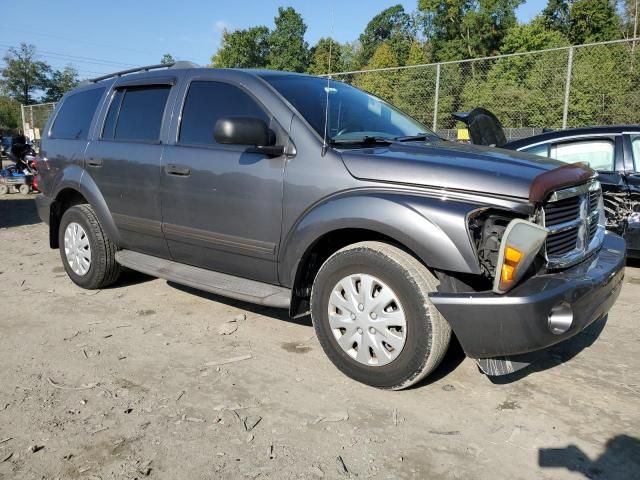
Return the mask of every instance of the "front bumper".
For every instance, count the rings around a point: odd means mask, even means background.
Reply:
[[[430,296],[432,302],[450,324],[467,355],[473,358],[490,358],[527,353],[543,349],[572,337],[606,314],[613,305],[621,290],[625,263],[625,241],[618,235],[607,233],[599,251],[581,263],[563,271],[531,277],[504,295],[499,295],[492,292],[470,293],[435,293]],[[569,304],[573,311],[573,321],[570,328],[562,334],[553,334],[548,325],[549,316],[553,307],[563,303]]]

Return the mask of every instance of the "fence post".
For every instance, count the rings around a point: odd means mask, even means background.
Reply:
[[[25,127],[25,113],[24,111],[25,105],[21,104],[21,109],[22,127],[22,131],[24,135]]]
[[[564,98],[562,128],[565,129],[567,128],[568,118],[568,113],[570,94],[573,60],[574,48],[573,46],[569,48],[569,52],[567,68],[565,89]]]
[[[436,80],[434,100],[433,128],[432,129],[435,133],[437,129],[438,112],[439,102],[440,77],[441,69],[441,65],[439,62],[436,66]]]

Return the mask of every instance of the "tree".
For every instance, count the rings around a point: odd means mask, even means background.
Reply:
[[[559,32],[567,37],[569,36],[571,28],[571,21],[570,12],[572,0],[549,0],[547,5],[541,15],[541,21],[547,29]]]
[[[303,72],[306,70],[308,61],[308,45],[304,38],[307,27],[301,16],[294,8],[290,7],[284,8],[279,6],[278,14],[275,18],[275,28],[268,37],[268,41],[269,51],[267,55],[267,66],[272,69],[299,72]]]
[[[212,58],[212,66],[219,68],[264,68],[267,64],[267,60],[269,29],[265,26],[258,26],[243,30],[238,30],[231,32],[223,31],[221,46]]]
[[[321,38],[316,45],[310,50],[310,63],[307,72],[316,75],[320,75],[329,73],[340,72],[344,70],[344,66],[342,62],[342,46],[337,42],[329,38]]]
[[[393,101],[394,105],[413,117],[428,125],[432,122],[435,90],[436,71],[436,67],[432,65],[427,67],[409,68],[398,72],[398,82]],[[411,45],[406,64],[407,66],[420,65],[428,63],[428,53],[423,45],[416,40]]]
[[[437,60],[450,60],[485,56],[495,54],[499,51],[502,40],[508,29],[516,24],[515,10],[524,0],[449,0],[445,2],[440,0],[419,0],[418,8],[422,15],[425,32],[434,45]]]
[[[542,15],[542,21],[547,28],[561,33],[567,37],[572,44],[578,44],[603,41],[617,39],[620,35],[623,27],[621,18],[616,11],[616,5],[614,0],[550,0]]]
[[[175,60],[173,56],[169,53],[165,53],[162,57],[160,63],[163,64],[170,64],[175,62]]]
[[[77,70],[71,66],[66,66],[62,71],[58,70],[53,71],[50,79],[48,80],[45,94],[42,100],[44,102],[57,102],[68,91],[76,87],[79,83]]]
[[[392,101],[396,88],[397,72],[393,71],[387,71],[379,72],[375,71],[373,72],[362,72],[355,80],[356,86],[385,100]],[[383,68],[398,67],[398,62],[396,56],[388,43],[382,43],[375,52],[365,70],[379,69]]]
[[[22,42],[19,47],[11,47],[3,59],[6,65],[2,72],[4,90],[12,97],[22,104],[30,104],[34,103],[34,95],[36,91],[46,88],[48,85],[48,80],[47,76],[51,69],[47,63],[36,60],[36,47]]]
[[[359,41],[355,40],[357,41],[343,43],[341,49],[341,56],[343,67],[345,71],[351,71],[358,70],[361,66],[359,59],[361,55],[362,47]]]
[[[571,26],[569,37],[572,43],[578,44],[611,40],[619,38],[621,30],[621,20],[616,11],[615,6],[610,0],[576,0],[571,7],[570,13],[571,19]]]
[[[376,51],[382,43],[386,43],[392,49],[395,56],[400,65],[403,65],[406,60],[412,42],[415,36],[415,31],[412,20],[410,15],[406,13],[402,5],[398,4],[384,10],[375,16],[366,26],[364,32],[360,35],[359,40],[362,47],[359,59],[360,65],[367,65]]]
[[[0,96],[0,128],[5,129],[17,129],[20,124],[20,105],[17,101],[10,97],[2,95],[4,96]]]

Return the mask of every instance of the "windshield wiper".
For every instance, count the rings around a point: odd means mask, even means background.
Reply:
[[[336,140],[332,139],[331,142],[333,144],[347,144],[370,145],[388,145],[393,144],[395,140],[388,138],[376,136],[365,136],[359,139],[348,139]]]
[[[426,140],[432,137],[432,135],[424,133],[419,134],[407,136],[402,136],[396,137],[392,140],[399,142],[404,142],[415,141]]]

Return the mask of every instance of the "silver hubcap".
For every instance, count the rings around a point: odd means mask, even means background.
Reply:
[[[82,276],[88,272],[91,264],[91,249],[88,237],[82,226],[72,221],[67,227],[65,231],[64,240],[65,256],[69,265],[75,274]]]
[[[367,274],[354,274],[342,279],[333,289],[329,301],[329,323],[338,345],[350,356],[360,363],[370,366],[380,366],[390,363],[401,353],[406,341],[406,318],[398,297],[392,289],[375,277]]]

